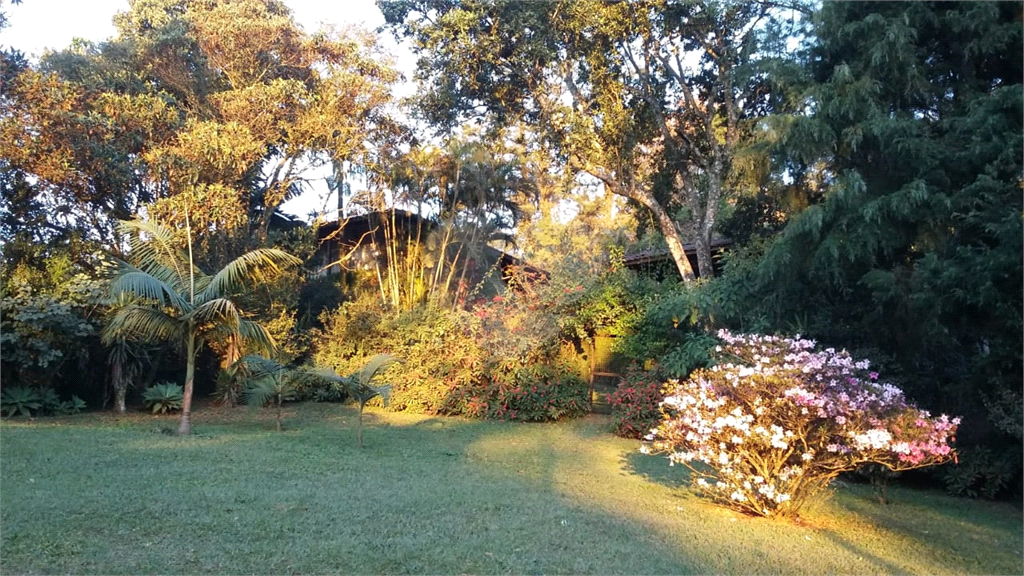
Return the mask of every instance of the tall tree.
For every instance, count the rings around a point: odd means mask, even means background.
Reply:
[[[187,363],[179,434],[186,435],[191,431],[190,417],[197,352],[206,341],[237,337],[258,349],[272,350],[275,344],[263,326],[246,318],[233,299],[237,293],[267,281],[287,267],[300,264],[298,259],[280,250],[263,248],[246,253],[210,276],[195,265],[192,255],[191,231],[186,228],[185,251],[172,229],[146,222],[127,221],[122,224],[122,231],[131,237],[131,263],[122,261],[117,274],[110,283],[111,296],[123,303],[107,323],[102,335],[108,344],[122,338],[149,341],[167,341],[183,349]]]
[[[401,33],[413,37],[422,55],[419,75],[429,86],[421,106],[426,117],[439,126],[451,126],[469,116],[482,114],[496,126],[519,120],[538,125],[570,169],[590,173],[614,193],[639,203],[652,213],[684,280],[695,278],[683,247],[684,239],[696,243],[700,273],[713,275],[709,246],[721,205],[727,196],[737,151],[754,128],[754,121],[771,110],[774,91],[768,72],[786,55],[790,29],[785,21],[798,13],[767,2],[543,2],[433,2],[425,0],[379,3],[388,23]]]
[[[808,113],[790,118],[783,140],[800,186],[817,190],[818,201],[793,219],[761,265],[757,296],[783,321],[801,317],[805,332],[834,343],[879,350],[904,372],[908,392],[933,409],[960,413],[966,417],[962,440],[986,436],[986,404],[1020,397],[1022,350],[1022,253],[1024,249],[1022,178],[1024,171],[1024,95],[1022,65],[1021,3],[837,3],[826,3],[816,17],[810,71],[814,80],[803,97]]]

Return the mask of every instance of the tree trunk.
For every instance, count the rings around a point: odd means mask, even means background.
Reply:
[[[362,423],[363,403],[360,401],[357,422],[357,444],[359,449],[363,449],[362,436]]]
[[[118,414],[122,414],[126,413],[126,402],[127,382],[120,382],[115,388],[115,409]]]
[[[645,203],[655,217],[660,229],[665,237],[666,243],[671,256],[682,279],[686,282],[691,283],[697,279],[687,256],[679,233],[675,223],[660,204],[651,197],[649,203]]]
[[[124,414],[126,411],[125,401],[127,384],[123,373],[124,369],[121,361],[116,360],[112,363],[111,372],[111,382],[115,395],[115,411],[119,414]]]
[[[191,325],[186,328],[190,331],[187,342],[187,367],[185,384],[184,385],[182,407],[182,415],[178,433],[180,435],[189,435],[191,431],[190,420],[191,405],[193,395],[196,354],[195,336],[191,332]]]
[[[649,190],[643,188],[631,186],[625,186],[608,170],[603,167],[581,159],[580,168],[602,181],[608,190],[613,193],[638,202],[650,210],[665,238],[669,252],[676,266],[681,278],[688,283],[694,282],[696,278],[692,267],[688,259],[677,227],[664,208]]]
[[[277,432],[282,432],[282,416],[281,401],[281,397],[279,393],[276,398],[277,420]]]
[[[710,234],[705,234],[704,231],[700,231],[697,236],[696,241],[696,253],[698,260],[698,270],[701,278],[709,279],[714,277],[713,258],[712,260],[711,249]]]

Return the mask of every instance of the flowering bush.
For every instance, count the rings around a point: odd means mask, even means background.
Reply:
[[[631,438],[642,438],[658,425],[662,418],[660,406],[665,397],[662,391],[662,380],[656,370],[644,371],[631,367],[618,388],[608,396],[612,418],[615,424],[615,434]]]
[[[688,380],[668,382],[663,405],[665,420],[648,437],[656,450],[669,453],[670,464],[682,463],[691,468],[697,488],[730,507],[758,515],[795,515],[806,500],[840,473],[871,462],[894,470],[906,470],[944,462],[955,457],[950,445],[960,419],[933,416],[908,402],[899,388],[878,381],[878,374],[869,370],[868,360],[855,361],[844,351],[815,351],[814,341],[755,335],[735,335],[720,330],[721,346],[715,348],[724,363],[694,372]]]

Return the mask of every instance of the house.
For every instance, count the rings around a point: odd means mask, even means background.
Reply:
[[[456,263],[458,282],[453,286],[464,295],[482,283],[490,283],[492,291],[499,292],[519,278],[547,278],[547,272],[528,265],[519,258],[484,243],[468,246],[444,237],[438,223],[410,211],[397,209],[367,213],[320,225],[317,233],[320,243],[311,260],[315,276],[319,276],[362,271],[373,273],[380,282],[391,260],[405,261],[411,250],[416,250],[420,265],[432,271],[444,253],[444,261]]]
[[[651,248],[625,254],[623,261],[625,266],[637,272],[656,279],[661,280],[678,274],[676,266],[667,248]],[[716,275],[722,273],[721,262],[721,256],[725,249],[733,243],[730,239],[720,237],[712,239],[711,246],[712,259]],[[695,243],[684,243],[684,250],[695,275],[699,278],[699,269]]]

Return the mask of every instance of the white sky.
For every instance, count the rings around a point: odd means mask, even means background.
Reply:
[[[22,4],[12,5],[8,1],[0,0],[0,8],[7,12],[8,26],[0,34],[0,45],[9,46],[22,51],[31,58],[37,58],[48,50],[59,50],[68,46],[75,37],[97,42],[113,37],[116,33],[112,20],[115,13],[129,9],[128,0],[23,0]],[[313,0],[285,0],[296,20],[308,32],[316,31],[323,23],[341,26],[356,24],[372,30],[384,24],[383,17],[373,0],[349,0],[335,1]],[[327,197],[327,184],[323,184],[282,206],[285,211],[305,218],[312,211],[321,209],[325,204],[329,207],[336,206],[336,200]],[[381,33],[382,42],[396,58],[397,68],[410,79],[416,60],[407,47],[396,44],[390,32]],[[409,81],[395,89],[396,97],[408,96],[413,89]]]

